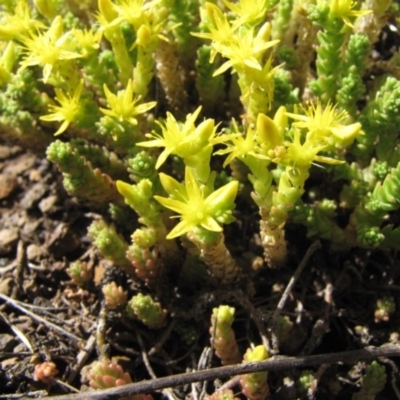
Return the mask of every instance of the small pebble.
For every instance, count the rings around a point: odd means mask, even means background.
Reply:
[[[4,173],[5,174],[0,174],[0,200],[5,199],[10,196],[17,186],[17,180],[15,176],[10,174]]]

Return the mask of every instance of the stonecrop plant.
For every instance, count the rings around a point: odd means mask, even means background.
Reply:
[[[69,0],[0,0],[0,137],[44,153],[63,175],[65,190],[84,205],[100,215],[87,230],[98,252],[143,289],[134,299],[149,299],[150,317],[132,299],[127,310],[146,326],[164,328],[175,283],[185,292],[185,280],[199,282],[203,293],[211,288],[242,289],[249,297],[261,292],[250,260],[242,255],[251,248],[262,257],[264,270],[286,266],[290,252],[296,252],[298,244],[288,240],[287,228],[301,227],[309,239],[324,239],[331,252],[348,252],[353,249],[400,250],[400,228],[396,214],[400,207],[400,150],[399,141],[400,111],[399,50],[386,59],[376,61],[371,55],[382,31],[399,23],[398,4],[390,1],[314,0],[208,0]],[[243,393],[250,399],[262,399],[268,395],[267,374],[247,375]],[[246,353],[245,359],[256,360],[268,357],[264,347]],[[235,343],[234,354],[224,354],[225,359],[239,360]],[[83,272],[70,272],[82,286]],[[377,71],[372,82],[365,79],[367,71]],[[104,291],[108,304],[113,296],[109,286]],[[127,300],[120,287],[117,295]],[[117,300],[114,310],[124,304]]]

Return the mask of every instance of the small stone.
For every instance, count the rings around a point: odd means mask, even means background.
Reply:
[[[0,160],[4,160],[8,159],[13,156],[14,156],[22,151],[22,148],[18,146],[12,146],[4,145],[0,145]]]
[[[23,224],[23,226],[21,232],[22,237],[27,241],[31,241],[36,236],[41,224],[42,224],[43,220],[42,218],[36,219],[28,219],[26,218]]]
[[[51,212],[54,208],[55,210],[55,204],[57,203],[58,197],[55,195],[51,195],[47,197],[40,201],[39,206],[39,208],[43,214],[44,214]]]
[[[10,174],[4,173],[5,174],[0,174],[0,199],[4,199],[8,197],[15,189],[17,186],[17,180],[15,176]]]
[[[32,168],[35,163],[36,159],[36,156],[30,153],[25,153],[13,159],[9,160],[8,159],[7,166],[4,172],[10,173],[12,175],[18,175]]]
[[[43,248],[35,244],[30,244],[27,248],[27,259],[30,261],[38,261],[43,255],[44,253]]]
[[[47,242],[48,250],[52,253],[56,255],[56,257],[62,257],[69,253],[75,251],[80,245],[80,241],[78,235],[71,229],[69,225],[64,223],[60,223],[51,235]]]
[[[0,255],[6,255],[12,252],[14,249],[19,239],[19,229],[17,228],[5,228],[7,229],[2,229],[0,232]]]
[[[1,145],[0,148],[0,160],[3,160],[9,158],[11,154],[11,148],[8,146]]]
[[[26,210],[32,209],[44,196],[48,190],[48,185],[42,184],[44,183],[39,182],[31,187],[25,194],[20,203],[21,207],[22,207]]]
[[[20,353],[28,351],[27,350],[27,346],[23,343],[19,343],[14,347],[13,352],[16,354]],[[28,322],[22,326],[21,325],[17,325],[17,327],[18,329],[23,331],[25,327],[26,329],[28,324],[30,323]],[[29,347],[28,350],[30,350]]]
[[[7,295],[5,296],[10,296],[13,285],[14,279],[14,278],[10,276],[0,280],[0,294]],[[0,340],[2,336],[3,335],[0,335]]]
[[[5,333],[4,332],[1,336],[0,334],[0,351],[3,352],[11,352],[15,346],[18,342],[15,338],[15,337],[9,334]]]
[[[42,176],[41,172],[38,169],[34,169],[29,172],[29,180],[32,182],[38,182],[42,180],[43,179]]]
[[[14,367],[20,362],[20,358],[18,357],[13,357],[3,360],[0,364],[0,369],[4,371],[5,371],[10,368]],[[26,351],[26,350],[27,349],[23,350]]]

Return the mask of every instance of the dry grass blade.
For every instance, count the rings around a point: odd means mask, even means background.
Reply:
[[[21,341],[28,349],[32,354],[34,351],[32,346],[30,342],[26,336],[21,332],[19,328],[10,323],[4,314],[0,312],[0,316],[3,320],[10,328]]]

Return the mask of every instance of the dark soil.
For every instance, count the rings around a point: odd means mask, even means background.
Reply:
[[[96,215],[64,192],[61,174],[43,157],[37,157],[21,148],[2,144],[0,151],[0,399],[42,397],[88,390],[88,370],[99,354],[107,354],[124,367],[135,381],[149,379],[151,372],[160,377],[198,369],[202,360],[207,368],[220,366],[219,359],[205,357],[210,341],[208,330],[212,308],[222,303],[236,306],[235,330],[240,349],[244,353],[249,344],[261,344],[261,336],[268,331],[272,315],[285,288],[310,244],[301,228],[290,225],[287,233],[291,254],[287,266],[279,270],[260,269],[254,273],[256,295],[249,300],[241,291],[202,290],[196,276],[173,277],[176,282],[160,286],[160,297],[169,302],[169,324],[162,329],[151,331],[137,321],[128,320],[123,312],[103,313],[101,284],[113,280],[125,288],[129,295],[147,289],[142,283],[127,276],[101,257],[87,238],[87,228]],[[379,346],[387,342],[397,343],[399,327],[399,309],[398,298],[400,273],[399,258],[395,255],[357,250],[350,253],[333,255],[323,242],[322,248],[314,253],[287,301],[283,313],[293,324],[289,333],[279,332],[279,355],[298,356],[356,350],[370,345]],[[308,395],[296,389],[296,383],[303,370],[272,371],[269,375],[271,399],[314,398],[319,399],[348,399],[359,390],[360,380],[366,364],[361,361],[355,364],[325,364],[311,368],[314,373],[314,389]],[[239,229],[237,225],[227,230],[227,237],[236,237],[235,243],[246,239],[250,245],[232,249],[245,265],[257,264],[260,249],[255,238],[238,235]],[[70,262],[80,259],[92,266],[93,282],[81,289],[71,282],[66,270]],[[388,376],[386,387],[377,399],[394,399],[398,376],[396,364],[389,360],[382,360]],[[55,363],[59,372],[55,379],[47,383],[36,381],[33,374],[35,365],[50,360]],[[388,316],[374,316],[377,300],[391,295],[396,303],[396,311]],[[175,398],[190,398],[199,387],[182,386],[171,389]],[[99,349],[99,333],[105,337],[105,348]],[[218,382],[209,382],[207,392],[212,393]],[[255,211],[253,219],[243,225],[256,225],[258,218]],[[148,355],[148,366],[143,361],[143,352]],[[240,388],[234,385],[233,390],[240,397]],[[166,394],[159,392],[153,396],[160,398]]]

